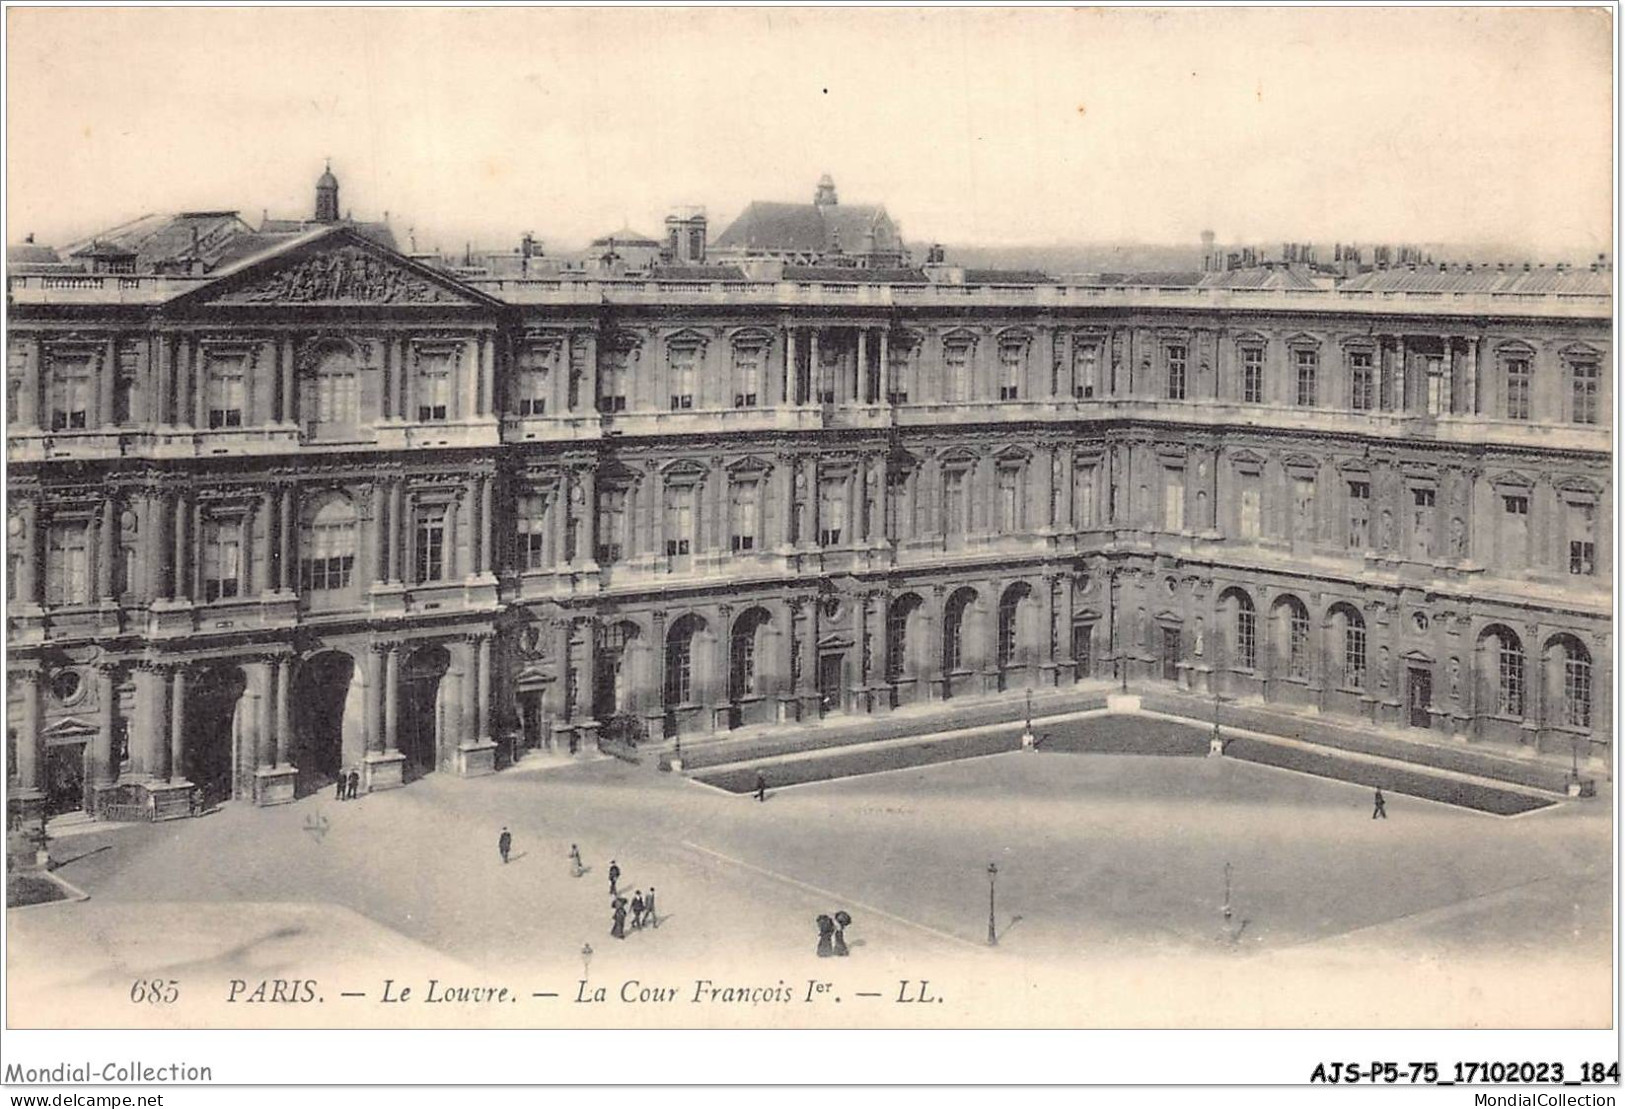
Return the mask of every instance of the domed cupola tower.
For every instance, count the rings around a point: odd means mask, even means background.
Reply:
[[[836,187],[830,174],[826,173],[821,176],[816,188],[814,203],[818,208],[838,206]]]
[[[339,183],[331,171],[330,161],[316,184],[316,193],[314,218],[317,223],[334,223],[339,221]]]

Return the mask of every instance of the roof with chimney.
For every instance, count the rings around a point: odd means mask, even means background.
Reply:
[[[883,254],[902,254],[903,246],[895,224],[881,205],[840,205],[827,173],[818,186],[817,202],[806,204],[754,201],[713,241],[712,250],[752,255],[812,255],[825,256]]]

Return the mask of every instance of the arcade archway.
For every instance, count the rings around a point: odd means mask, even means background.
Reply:
[[[450,666],[450,654],[443,646],[431,645],[419,648],[410,654],[401,669],[398,726],[398,741],[400,752],[405,757],[404,774],[408,781],[438,769],[445,715],[440,699],[443,679]]]

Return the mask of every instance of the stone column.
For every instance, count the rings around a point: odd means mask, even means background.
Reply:
[[[889,599],[885,590],[877,590],[871,596],[874,608],[871,618],[873,630],[872,649],[873,684],[878,688],[870,709],[889,710],[892,706],[892,676],[889,666],[891,645],[890,640]]]
[[[854,376],[854,394],[852,399],[857,403],[866,403],[872,401],[868,389],[868,328],[860,326],[857,330],[857,345],[856,366]]]
[[[579,477],[582,489],[581,516],[577,523],[577,541],[576,562],[595,562],[597,557],[596,528],[597,522],[596,471],[591,465],[581,471]]]
[[[393,755],[398,752],[399,669],[400,643],[390,642],[385,645],[384,718],[383,747],[386,753]]]
[[[1466,337],[1467,350],[1464,371],[1464,400],[1463,409],[1465,413],[1475,415],[1479,413],[1479,361],[1478,357],[1479,343],[1477,336]]]
[[[113,490],[108,489],[102,504],[99,525],[97,564],[97,596],[104,603],[113,603],[116,599],[117,587],[114,563],[117,547],[116,541],[119,523],[116,496]]]
[[[104,344],[99,374],[97,376],[97,403],[96,422],[103,427],[111,427],[115,425],[113,409],[114,382],[117,371],[117,347],[118,337],[116,333],[108,336]]]
[[[274,490],[267,489],[262,493],[257,514],[262,528],[258,537],[259,551],[256,560],[261,568],[261,592],[276,592],[280,587],[280,563],[274,556],[277,515]]]
[[[493,573],[493,548],[496,543],[496,528],[493,518],[493,510],[494,496],[493,491],[494,479],[493,475],[484,475],[480,480],[481,512],[481,558],[476,567],[476,572],[483,574]]]
[[[40,363],[40,338],[36,335],[16,336],[16,341],[20,343],[24,354],[24,365],[18,407],[18,420],[21,431],[39,430],[39,417],[41,384]]]
[[[116,695],[114,683],[114,667],[108,663],[96,666],[98,709],[98,728],[93,751],[93,785],[108,786],[116,780],[118,773],[113,747],[115,721]],[[19,761],[29,735],[24,732],[24,742],[19,744]]]
[[[289,765],[292,738],[291,731],[291,688],[292,660],[286,655],[277,657],[276,664],[275,716],[273,766],[284,767]]]
[[[797,366],[796,327],[787,324],[785,328],[784,361],[782,376],[782,402],[787,405],[795,403],[797,399]]]
[[[171,740],[172,682],[173,666],[158,663],[153,669],[152,695],[149,702],[150,722],[146,738],[147,744],[146,771],[149,781],[162,782],[170,780],[172,773],[170,758],[172,750]]]
[[[296,344],[293,336],[286,336],[282,341],[280,404],[281,402],[280,421],[285,424],[293,424],[298,421],[295,368],[296,354]]]
[[[291,484],[281,488],[280,524],[279,533],[281,574],[281,589],[290,592],[296,592],[298,588],[298,576],[295,552],[295,535],[294,512],[295,489]]]
[[[491,689],[491,635],[481,635],[478,639],[478,680],[477,703],[477,738],[482,745],[492,742],[490,709]]]
[[[404,580],[405,560],[403,546],[406,540],[407,519],[405,513],[405,482],[403,478],[397,478],[391,483],[390,492],[389,540],[389,581],[399,583]]]
[[[18,786],[25,793],[37,792],[43,788],[45,757],[40,726],[40,690],[41,672],[36,668],[17,667],[22,701],[20,718],[17,722],[18,739],[17,758]]]
[[[395,378],[393,384],[395,394],[394,417],[403,421],[411,419],[410,398],[410,385],[412,377],[411,352],[409,341],[404,335],[394,340],[397,345],[397,354]]]
[[[150,409],[150,417],[155,426],[170,426],[173,422],[171,411],[173,384],[173,349],[171,337],[161,332],[156,338],[156,364],[151,375],[153,386],[153,397]]]
[[[366,692],[364,707],[364,738],[363,749],[369,755],[382,753],[384,746],[383,723],[384,670],[386,649],[383,644],[372,643],[365,654],[365,672],[364,677]]]
[[[188,585],[190,578],[189,572],[190,562],[188,546],[188,534],[191,515],[190,494],[178,491],[174,496],[172,537],[173,547],[172,572],[170,584],[170,598],[175,601],[189,599]]]
[[[185,778],[185,740],[187,672],[183,666],[176,666],[172,680],[172,708],[170,718],[170,755],[166,780],[173,782],[183,782]]]

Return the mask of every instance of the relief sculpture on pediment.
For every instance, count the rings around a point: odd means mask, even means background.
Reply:
[[[259,303],[287,302],[296,303],[329,302],[398,303],[455,303],[458,299],[446,290],[414,273],[352,246],[308,258],[270,275],[258,282],[233,290],[221,299],[229,301]]]

